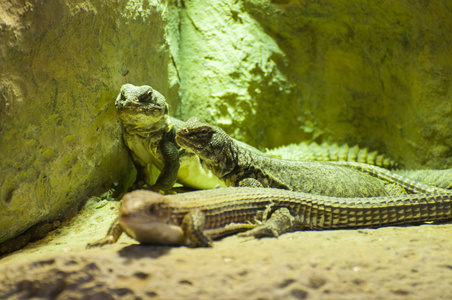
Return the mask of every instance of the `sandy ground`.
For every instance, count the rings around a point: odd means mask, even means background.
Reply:
[[[84,210],[65,227],[52,232],[44,239],[0,259],[0,299],[236,299],[452,299],[452,224],[443,224],[372,229],[324,231],[307,231],[285,234],[277,238],[266,238],[258,240],[233,236],[214,243],[214,248],[159,247],[139,245],[131,239],[123,235],[118,243],[98,249],[85,250],[86,243],[103,237],[118,208],[118,202],[98,202],[93,199],[89,201]]]

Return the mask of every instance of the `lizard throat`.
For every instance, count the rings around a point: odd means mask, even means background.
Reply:
[[[184,235],[183,231],[180,226],[175,225],[164,222],[135,222],[132,220],[122,217],[120,219],[120,224],[123,229],[128,235],[141,243],[146,244],[171,245],[182,245],[184,242]]]

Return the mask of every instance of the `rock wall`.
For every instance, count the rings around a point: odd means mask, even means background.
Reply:
[[[264,11],[258,1],[249,1],[247,9],[264,28],[267,33],[273,37],[289,58],[288,76],[300,91],[299,104],[306,108],[299,117],[303,122],[310,121],[315,124],[315,132],[324,139],[339,139],[380,150],[411,168],[443,168],[452,166],[452,92],[450,88],[452,69],[450,45],[452,41],[452,6],[445,2],[399,1],[383,4],[379,1],[352,2],[348,1],[323,1],[316,3],[297,1],[295,6],[288,8],[277,8],[271,5]]]
[[[127,82],[137,85],[150,84],[168,98],[173,115],[182,119],[197,115],[221,126],[235,137],[262,149],[304,141],[357,144],[387,155],[408,168],[452,168],[452,96],[450,86],[452,71],[452,7],[445,2],[397,1],[392,2],[332,0],[317,1],[203,0],[184,1],[132,0],[97,1],[93,0],[52,0],[12,1],[0,2],[0,183],[0,243],[15,236],[35,224],[64,217],[90,195],[98,194],[117,184],[123,186],[133,178],[131,162],[121,139],[121,129],[114,110],[114,99],[121,85]]]
[[[444,2],[394,1],[383,4],[379,1],[354,1],[340,0],[318,1],[264,1],[256,0],[226,1],[185,1],[185,8],[181,10],[181,38],[180,42],[181,114],[184,118],[196,114],[219,124],[236,137],[261,148],[302,141],[331,142],[356,144],[378,150],[392,157],[408,168],[443,168],[452,166],[452,93],[450,88],[452,69],[450,46],[452,42],[452,7]]]
[[[288,73],[283,69],[290,61],[272,37],[265,33],[261,25],[246,10],[242,1],[215,1],[202,0],[198,1],[185,1],[185,5],[180,11],[180,27],[179,54],[176,64],[179,70],[181,96],[180,115],[183,120],[193,116],[201,116],[207,121],[218,124],[239,139],[250,143],[260,148],[280,145],[290,140],[285,133],[293,128],[292,136],[301,139],[305,138],[299,128],[297,97],[294,86],[288,79]]]
[[[0,167],[0,242],[12,238],[35,224],[63,218],[71,211],[75,211],[85,199],[114,187],[120,189],[131,180],[131,161],[121,139],[121,128],[115,112],[114,101],[121,85],[127,82],[142,84],[152,82],[155,87],[164,93],[168,93],[168,47],[164,38],[166,20],[165,7],[155,1],[89,1],[36,0],[32,1],[1,1],[0,6]]]

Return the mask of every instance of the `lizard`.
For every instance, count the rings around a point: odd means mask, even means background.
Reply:
[[[265,154],[278,158],[289,160],[330,161],[344,161],[365,163],[369,165],[373,165],[391,170],[391,172],[411,179],[417,181],[447,189],[452,189],[452,169],[430,170],[410,170],[400,169],[397,162],[386,156],[375,151],[370,151],[366,148],[362,148],[357,145],[351,147],[346,144],[339,145],[335,143],[331,144],[324,142],[320,144],[313,142],[310,143],[304,142],[297,144],[291,144],[272,149],[266,149]]]
[[[123,139],[126,145],[130,150],[137,172],[137,179],[145,184],[150,185],[149,189],[165,193],[171,189],[176,181],[189,188],[200,189],[206,189],[218,186],[225,186],[223,182],[213,175],[211,171],[201,165],[198,157],[193,153],[180,148],[175,141],[175,132],[184,121],[169,116],[169,108],[165,97],[149,85],[137,86],[130,84],[124,84],[116,99],[115,104],[117,114],[123,126]],[[161,171],[155,183],[151,178],[153,164]],[[258,150],[246,145],[241,145],[252,151],[259,152]]]
[[[277,237],[286,232],[309,229],[314,230],[356,228],[367,228],[398,225],[417,224],[429,221],[444,221],[452,219],[452,194],[409,194],[396,196],[344,198],[323,196],[272,188],[230,187],[196,191],[173,195],[165,195],[145,190],[137,190],[126,194],[123,198],[118,219],[113,223],[104,239],[87,245],[88,248],[115,243],[123,232],[143,244],[182,245],[193,247],[212,247],[212,240],[237,233],[241,236],[259,237],[272,236]]]
[[[129,149],[137,171],[137,181],[142,183],[135,186],[142,187],[145,183],[153,190],[165,193],[171,189],[176,181],[189,188],[198,189],[206,189],[219,186],[224,187],[224,182],[215,176],[199,159],[194,153],[180,148],[175,141],[175,133],[184,121],[170,116],[167,102],[164,96],[149,85],[137,86],[130,84],[123,84],[115,102],[117,114],[123,126],[123,140]],[[239,141],[234,141],[249,151],[265,155],[257,149]],[[151,169],[154,164],[160,172],[156,181],[150,177],[159,171]],[[380,160],[389,160],[380,155],[378,159],[366,159],[378,164]],[[312,159],[316,159],[313,155]]]
[[[205,166],[209,169],[228,186],[246,186],[271,187],[336,197],[359,197],[386,196],[390,194],[398,194],[407,191],[411,193],[435,193],[440,192],[451,193],[451,191],[420,183],[392,173],[388,170],[374,166],[355,162],[316,162],[284,160],[252,153],[243,148],[232,140],[230,136],[220,128],[206,122],[199,118],[191,118],[176,131],[176,141],[181,147],[191,151],[198,155]],[[384,183],[395,184],[403,188],[393,191],[386,187]]]
[[[425,183],[447,189],[452,189],[452,169],[448,169],[436,170],[406,170],[400,169],[393,171],[400,175],[411,178],[416,181],[420,181]]]
[[[149,85],[137,86],[130,84],[124,84],[116,99],[115,104],[117,114],[123,126],[123,139],[126,145],[130,150],[137,172],[137,179],[150,186],[149,189],[165,193],[169,192],[176,181],[186,187],[194,189],[206,189],[225,186],[211,171],[203,166],[197,156],[193,153],[180,148],[175,141],[175,132],[184,122],[170,116],[168,104],[164,96]],[[161,172],[154,184],[151,178],[153,164]],[[264,154],[255,148],[239,141],[235,141],[243,147],[254,153]]]
[[[177,179],[178,171],[180,167],[179,156],[179,148],[174,141],[175,133],[175,121],[168,116],[168,105],[163,95],[149,86],[135,86],[131,84],[124,84],[115,102],[115,106],[117,114],[123,126],[123,139],[127,147],[131,150],[131,154],[137,170],[137,180],[144,181],[144,184],[149,184],[151,190],[166,192],[173,186]],[[150,176],[149,164],[154,164],[162,171],[154,184],[152,184]]]

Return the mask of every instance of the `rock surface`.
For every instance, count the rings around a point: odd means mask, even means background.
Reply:
[[[69,212],[75,212],[90,195],[98,195],[116,185],[120,189],[130,181],[133,169],[129,155],[122,141],[120,124],[115,112],[114,101],[121,85],[129,81],[143,84],[152,81],[153,86],[166,93],[168,88],[167,73],[168,53],[164,39],[165,30],[164,9],[160,4],[146,1],[142,5],[135,1],[70,1],[51,0],[47,1],[1,1],[0,6],[0,167],[0,243],[22,233],[35,224],[64,218]]]
[[[97,249],[84,250],[85,244],[104,236],[118,206],[118,202],[98,202],[90,200],[81,214],[65,227],[49,234],[46,238],[0,260],[0,299],[235,299],[449,299],[452,292],[452,257],[450,253],[452,224],[443,224],[371,229],[324,231],[307,231],[283,234],[278,238],[266,238],[258,240],[233,236],[214,243],[214,247],[193,249],[183,247],[175,248],[137,245],[134,240],[124,236],[116,244]]]
[[[235,137],[258,147],[272,147],[304,141],[357,144],[384,153],[408,168],[452,168],[452,106],[450,45],[452,41],[452,6],[444,2],[418,2],[396,1],[382,5],[380,1],[355,1],[341,0],[319,1],[267,1],[255,0],[233,1],[185,1],[185,7],[181,10],[179,63],[176,59],[181,80],[181,100],[180,113],[185,118],[195,115],[204,116],[209,121],[216,122]]]

